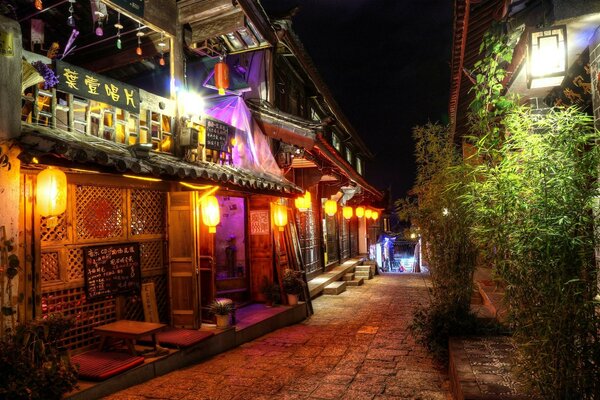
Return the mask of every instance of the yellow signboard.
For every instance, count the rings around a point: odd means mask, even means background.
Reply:
[[[10,57],[14,56],[14,50],[13,37],[12,32],[6,32],[0,29],[0,56]]]

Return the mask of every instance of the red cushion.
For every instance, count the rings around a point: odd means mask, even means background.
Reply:
[[[159,345],[164,347],[179,348],[189,347],[202,341],[214,335],[214,332],[200,331],[191,329],[175,328],[168,328],[157,333],[156,338]],[[150,336],[145,336],[136,342],[150,345],[152,341]]]
[[[82,379],[98,381],[106,379],[139,365],[144,362],[144,357],[138,356],[133,356],[125,353],[94,351],[90,351],[72,357],[72,363],[79,366],[79,377]]]

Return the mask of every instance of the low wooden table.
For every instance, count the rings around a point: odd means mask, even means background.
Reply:
[[[120,320],[115,322],[104,325],[94,328],[94,331],[101,336],[100,349],[102,351],[106,343],[107,338],[123,339],[127,345],[129,350],[132,355],[136,355],[137,353],[133,342],[147,335],[151,336],[155,351],[157,349],[156,332],[163,330],[166,326],[165,324],[144,322],[129,320]]]

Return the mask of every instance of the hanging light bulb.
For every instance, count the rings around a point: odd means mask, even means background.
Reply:
[[[77,27],[76,26],[76,23],[74,18],[73,15],[74,9],[73,4],[74,4],[76,0],[69,0],[69,8],[68,10],[70,15],[69,16],[67,19],[67,25],[73,28]]]
[[[141,46],[141,37],[144,36],[144,32],[141,31],[141,23],[139,23],[138,30],[137,34],[136,32],[137,40],[137,44],[136,53],[139,57],[140,56],[143,54]]]
[[[121,31],[123,28],[123,26],[120,22],[120,12],[119,12],[117,17],[117,21],[114,25],[114,26],[117,30],[117,37],[116,46],[120,51],[122,48],[121,35]]]
[[[35,0],[34,5],[36,9],[41,11],[43,8],[42,0]]]

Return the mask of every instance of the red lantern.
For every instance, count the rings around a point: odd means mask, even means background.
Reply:
[[[226,63],[222,60],[215,64],[214,71],[214,77],[215,85],[217,88],[220,95],[225,95],[225,90],[229,88],[229,69]]]

